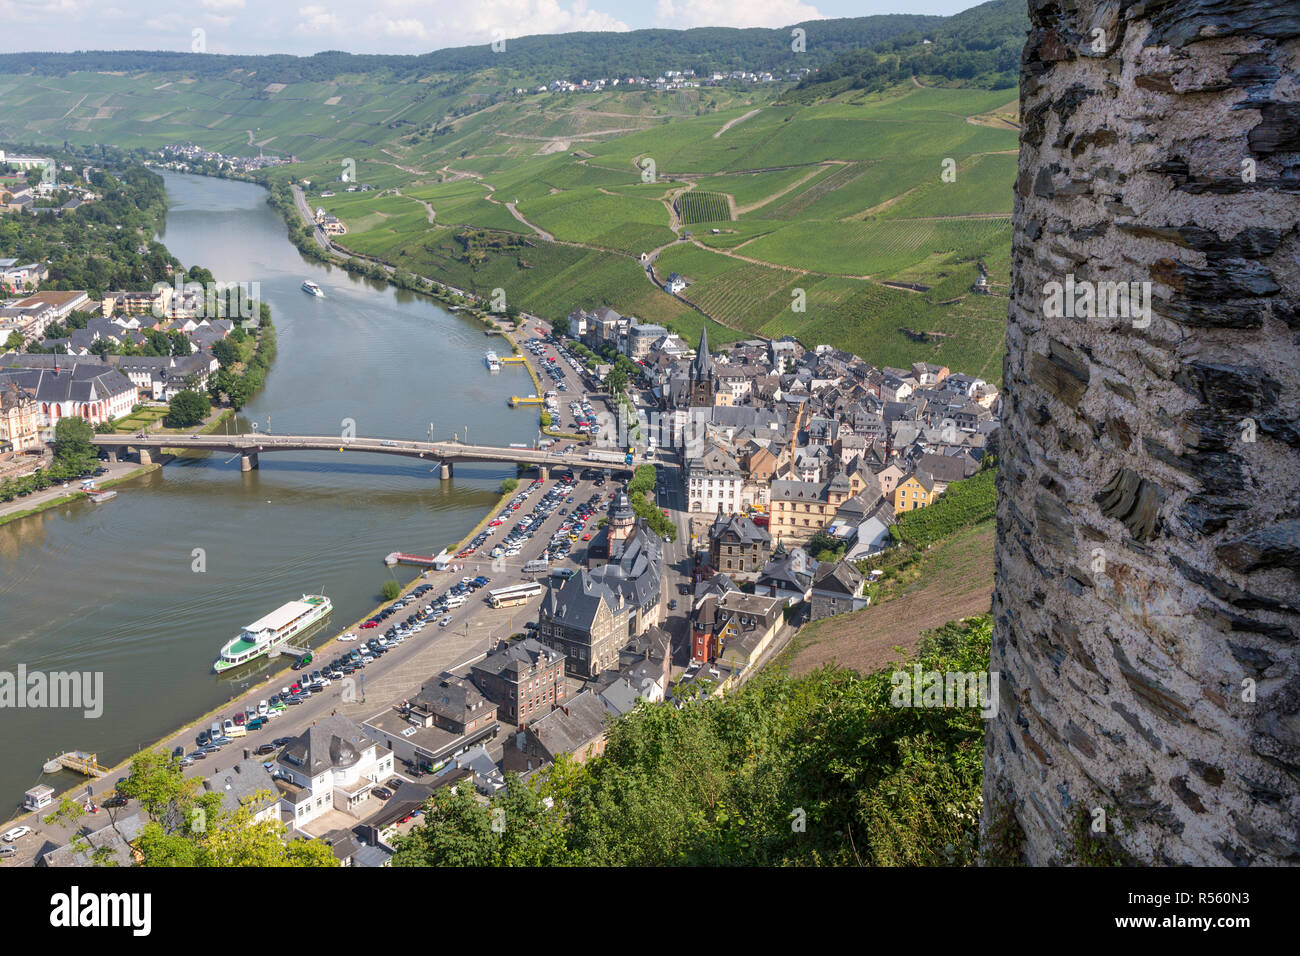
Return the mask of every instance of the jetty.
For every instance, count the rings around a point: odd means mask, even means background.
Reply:
[[[387,566],[394,566],[398,564],[406,564],[427,567],[434,567],[438,559],[437,556],[429,556],[412,554],[401,552],[392,552],[385,557],[384,562]]]
[[[99,778],[109,773],[109,768],[104,767],[97,762],[97,754],[77,750],[65,752],[51,759],[44,764],[43,769],[46,773],[53,773],[63,770],[68,770],[83,774],[90,777]]]

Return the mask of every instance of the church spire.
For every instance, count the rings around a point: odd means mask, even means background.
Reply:
[[[696,356],[691,365],[692,378],[697,381],[708,380],[711,376],[713,368],[708,348],[707,333],[707,326],[702,326],[700,338]]]

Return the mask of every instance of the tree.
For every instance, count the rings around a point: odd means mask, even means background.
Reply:
[[[182,331],[176,330],[167,334],[170,340],[170,354],[174,356],[183,357],[192,354],[193,350],[192,344]]]
[[[232,408],[236,410],[242,409],[247,403],[252,394],[253,390],[246,378],[242,376],[232,377],[225,391]]]
[[[201,423],[211,411],[211,404],[208,397],[198,392],[187,389],[179,392],[169,400],[168,412],[163,421],[168,428],[187,428]]]
[[[617,394],[622,392],[626,388],[628,379],[625,371],[621,368],[616,366],[608,374],[605,381],[607,388],[611,394]]]
[[[137,801],[148,821],[132,847],[140,857],[140,866],[172,866],[232,867],[237,866],[338,866],[329,847],[318,841],[294,841],[286,845],[287,828],[276,820],[254,822],[255,808],[278,798],[270,784],[245,804],[232,811],[224,809],[221,792],[204,792],[199,778],[186,778],[178,761],[163,751],[141,751],[132,758],[130,774],[118,785],[118,792]]]
[[[389,580],[384,582],[381,589],[381,593],[384,600],[394,600],[401,594],[402,586],[395,580]]]
[[[218,361],[221,369],[225,370],[240,360],[240,352],[236,345],[226,339],[220,339],[212,343],[211,351]]]
[[[570,320],[566,317],[561,317],[552,321],[551,326],[553,334],[558,337],[568,336],[570,329]]]
[[[15,330],[8,335],[5,346],[7,350],[16,351],[20,351],[23,347],[25,340],[22,334],[19,331]]]
[[[64,417],[56,424],[54,450],[55,458],[61,462],[78,463],[97,457],[95,447],[92,443],[94,432],[89,422],[81,417]]]

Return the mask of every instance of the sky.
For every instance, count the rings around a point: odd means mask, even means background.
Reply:
[[[244,54],[287,53],[306,56],[326,49],[362,53],[413,54],[525,35],[579,31],[621,31],[650,28],[684,29],[699,26],[778,27],[807,20],[899,13],[949,15],[977,4],[981,0],[0,0],[0,52],[144,49]]]

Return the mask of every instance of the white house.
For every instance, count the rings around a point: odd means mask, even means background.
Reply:
[[[381,748],[354,722],[345,717],[334,715],[320,720],[286,745],[276,761],[276,784],[281,794],[281,809],[294,829],[301,828],[317,818],[335,809],[355,814],[372,787],[387,779],[393,772],[394,758],[391,750]]]

